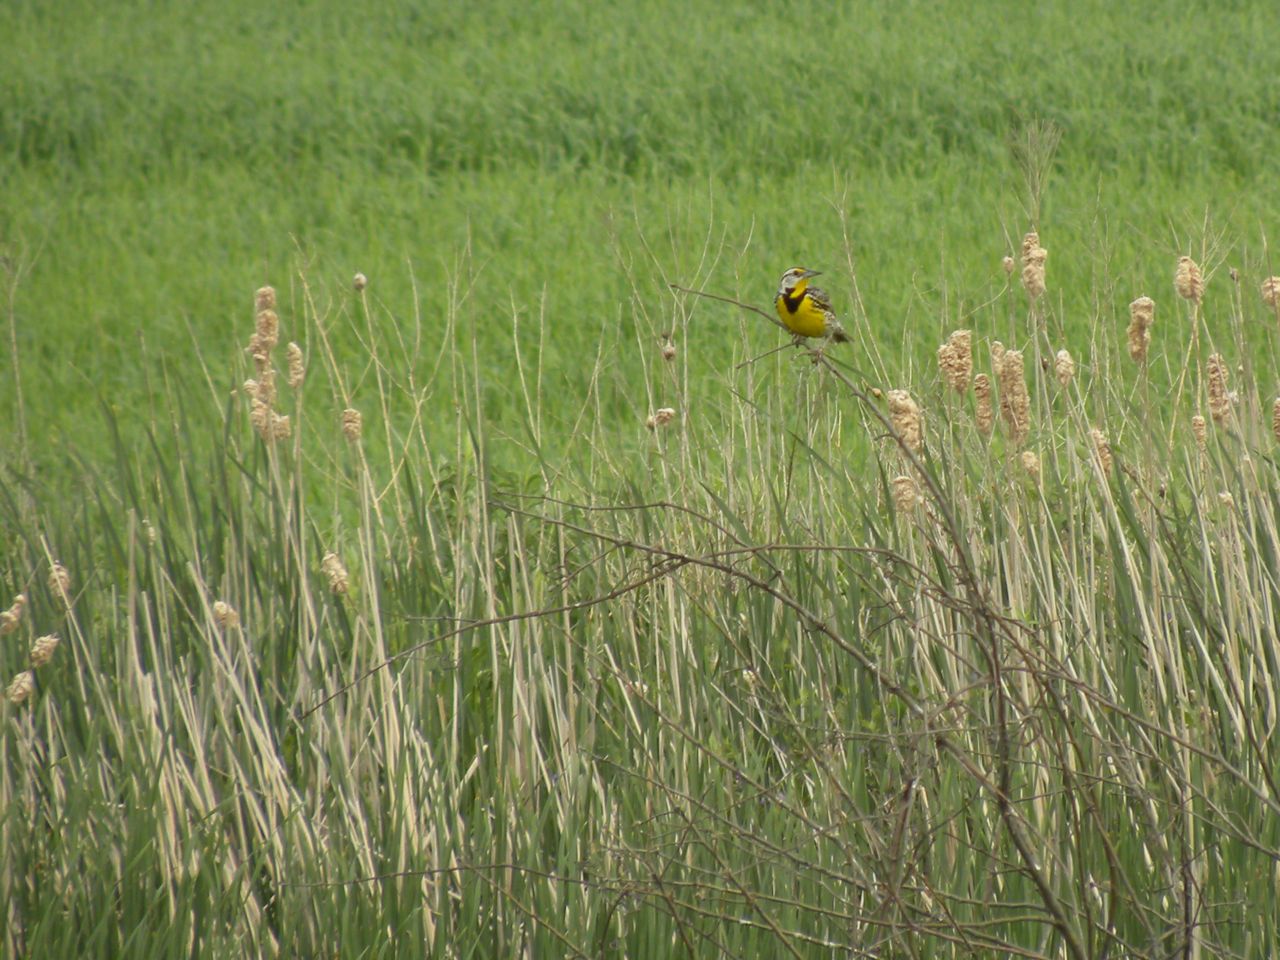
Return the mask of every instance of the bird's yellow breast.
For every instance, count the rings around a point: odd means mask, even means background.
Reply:
[[[780,293],[775,302],[775,307],[780,318],[790,331],[798,335],[808,337],[824,337],[826,324],[825,312],[814,304],[813,299],[805,295],[805,285],[800,285],[789,294]]]

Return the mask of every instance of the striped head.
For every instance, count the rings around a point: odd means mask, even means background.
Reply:
[[[819,272],[797,266],[789,269],[782,275],[777,294],[780,297],[792,298],[804,291],[810,278],[820,275]]]

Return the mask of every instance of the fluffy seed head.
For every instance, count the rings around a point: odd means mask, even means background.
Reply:
[[[1202,452],[1206,449],[1207,439],[1207,423],[1205,418],[1201,415],[1196,415],[1191,418],[1191,428],[1198,447]]]
[[[1040,475],[1040,462],[1037,454],[1030,450],[1023,450],[1020,456],[1021,464],[1026,471],[1033,479],[1038,480]]]
[[[232,606],[222,600],[218,600],[213,605],[213,617],[218,626],[228,630],[238,627],[240,621],[238,613]]]
[[[1207,360],[1207,375],[1208,401],[1211,414],[1216,424],[1223,426],[1231,414],[1231,398],[1228,392],[1229,370],[1226,363],[1220,354],[1214,353]]]
[[[677,349],[673,342],[667,341],[661,346],[661,354],[664,361],[670,361],[674,360],[677,354]]]
[[[358,272],[354,275],[353,282],[354,289],[358,292],[362,292],[368,287],[368,278],[363,274]]]
[[[20,593],[15,597],[12,606],[4,611],[0,612],[0,636],[15,631],[18,627],[27,601],[24,594]]]
[[[1076,368],[1075,361],[1067,349],[1061,349],[1056,353],[1054,365],[1055,373],[1058,381],[1062,387],[1066,387],[1074,376]]]
[[[255,311],[271,310],[275,308],[276,304],[276,293],[273,287],[269,286],[265,286],[258,289],[255,294]]]
[[[1099,428],[1095,427],[1090,429],[1090,436],[1099,466],[1104,475],[1109,475],[1112,469],[1113,461],[1112,452],[1108,441],[1104,433]]]
[[[939,347],[937,354],[940,371],[944,380],[958,393],[964,393],[968,388],[972,367],[971,330],[957,330],[952,333],[944,344]]]
[[[1032,231],[1024,235],[1021,247],[1021,258],[1024,265],[1031,253],[1040,247],[1038,232]]]
[[[71,578],[66,568],[60,562],[56,561],[52,564],[48,580],[48,586],[52,592],[66,600],[71,588]]]
[[[288,370],[287,381],[290,388],[296,390],[301,384],[305,375],[305,369],[303,353],[299,345],[295,342],[290,342],[287,347],[287,364]]]
[[[1023,355],[1021,351],[1010,350],[1003,353],[997,370],[1000,410],[1014,445],[1021,445],[1029,434],[1030,412],[1030,401],[1025,379]]]
[[[910,512],[919,502],[919,493],[915,480],[909,476],[901,475],[894,478],[891,482],[893,499],[898,512],[905,513]]]
[[[994,367],[997,371],[1002,358],[1005,352],[1005,347],[1001,341],[997,340],[992,342],[991,347],[991,356]]]
[[[1175,290],[1180,297],[1197,304],[1201,301],[1204,289],[1204,283],[1200,268],[1190,256],[1181,256],[1178,261],[1174,280]]]
[[[980,433],[985,436],[990,434],[993,426],[994,418],[990,378],[985,374],[979,374],[974,377],[973,384],[976,403],[975,417],[976,425]]]
[[[1147,296],[1141,296],[1129,304],[1131,319],[1127,330],[1128,348],[1131,358],[1140,363],[1145,361],[1151,337],[1151,327],[1154,321],[1155,302]]]
[[[349,587],[349,578],[347,570],[338,556],[332,552],[327,552],[322,559],[321,569],[328,582],[329,589],[335,594],[345,594]]]
[[[346,408],[342,414],[342,431],[347,440],[352,443],[357,443],[362,437],[362,414],[354,408]]]
[[[1013,257],[1006,255],[1002,261],[1002,267],[1007,276],[1011,275],[1015,267],[1015,261]]]
[[[914,452],[919,452],[922,444],[922,432],[921,409],[907,390],[888,390],[887,398],[892,427],[901,437],[906,446]]]
[[[673,421],[676,415],[676,411],[672,408],[660,408],[646,420],[646,427],[651,430],[664,426]]]
[[[41,667],[50,661],[59,643],[59,638],[55,635],[47,635],[37,638],[33,643],[29,652],[30,663],[32,667]]]
[[[1045,270],[1048,250],[1038,247],[1029,251],[1024,251],[1021,277],[1023,285],[1029,297],[1033,300],[1039,298],[1046,290]]]
[[[1280,306],[1280,276],[1271,276],[1264,280],[1261,285],[1261,295],[1264,302],[1271,308],[1276,309]]]
[[[1230,492],[1224,492],[1219,493],[1219,502],[1229,509],[1234,508],[1234,498]]]
[[[6,698],[13,703],[20,703],[26,700],[34,689],[34,674],[30,669],[15,675],[6,689]]]

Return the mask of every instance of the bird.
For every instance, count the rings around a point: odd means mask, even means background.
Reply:
[[[820,272],[796,266],[789,269],[782,274],[775,299],[775,306],[782,323],[796,336],[797,342],[802,338],[824,338],[836,342],[846,342],[850,339],[837,319],[828,295],[818,287],[809,285],[809,279],[819,276]]]

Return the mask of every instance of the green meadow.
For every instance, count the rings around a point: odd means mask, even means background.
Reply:
[[[937,3],[397,3],[374,11],[323,0],[212,4],[7,3],[0,11],[0,543],[0,953],[13,956],[1266,957],[1280,937],[1275,895],[1280,857],[1280,411],[1280,309],[1264,295],[1280,186],[1280,54],[1269,4]],[[779,274],[796,263],[819,270],[853,343],[796,345],[768,318]],[[1048,250],[1043,294],[1023,285],[1024,235]],[[971,332],[948,377],[937,349],[956,330]],[[1131,302],[1154,299],[1154,326],[1134,340]],[[1204,287],[1175,287],[1175,268],[1189,255]]]

